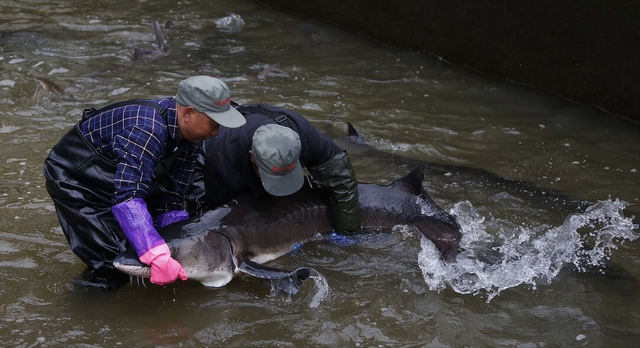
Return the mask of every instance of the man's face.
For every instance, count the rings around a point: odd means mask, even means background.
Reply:
[[[208,139],[218,134],[219,124],[205,114],[200,112],[189,106],[184,106],[178,105],[178,121],[180,137],[194,143],[199,143],[206,139]]]

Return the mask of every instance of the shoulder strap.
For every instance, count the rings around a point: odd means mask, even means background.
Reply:
[[[179,146],[168,156],[157,164],[154,169],[152,177],[157,178],[168,171],[171,167],[174,161],[179,157],[188,151],[189,149],[193,147],[193,144],[187,141],[183,140]]]
[[[283,113],[268,109],[264,104],[242,105],[238,105],[235,101],[232,105],[245,117],[250,114],[257,114],[261,115],[266,116],[272,119],[277,123],[286,127],[291,128],[291,127],[288,121],[288,117]],[[229,138],[229,142],[232,143],[238,141],[239,137],[239,132],[240,128],[233,129],[231,134]]]
[[[271,118],[279,124],[288,123],[283,125],[289,127],[288,122],[288,117],[284,113],[268,109],[265,105],[261,104],[257,104],[253,105],[244,105],[236,107],[239,112],[246,116],[248,114],[254,113],[266,116]]]
[[[150,100],[140,99],[133,99],[119,102],[108,105],[102,108],[97,110],[92,107],[84,110],[82,119],[83,121],[96,115],[106,111],[120,107],[131,105],[143,105],[152,107],[158,111],[167,123],[167,108],[161,105],[156,102]]]

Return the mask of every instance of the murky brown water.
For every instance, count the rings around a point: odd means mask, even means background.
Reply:
[[[245,346],[480,347],[624,347],[640,341],[640,282],[640,241],[619,243],[624,230],[639,230],[627,220],[640,214],[640,126],[590,107],[576,105],[551,94],[488,78],[420,53],[396,51],[321,23],[309,22],[263,8],[251,1],[134,1],[128,2],[19,0],[0,4],[0,146],[0,342],[11,347]],[[458,215],[468,236],[486,233],[499,245],[517,247],[518,269],[509,268],[511,259],[479,271],[497,293],[481,286],[468,295],[450,285],[438,290],[422,274],[431,270],[418,236],[399,227],[394,233],[369,236],[354,247],[315,242],[273,264],[283,267],[311,266],[326,279],[328,291],[321,281],[307,283],[295,298],[283,298],[252,279],[238,278],[223,289],[209,290],[192,281],[164,287],[134,284],[112,292],[95,291],[76,281],[84,266],[68,249],[44,186],[41,165],[48,151],[78,119],[83,108],[131,98],[173,95],[181,78],[204,73],[226,80],[237,102],[262,102],[296,109],[337,139],[351,121],[378,151],[348,147],[360,180],[387,184],[411,171],[413,160],[428,162],[426,189],[440,205]],[[608,229],[618,237],[604,271],[580,271],[568,260],[560,271],[541,265],[547,260],[545,248],[558,244],[565,251],[564,237],[548,238],[576,231],[601,235]],[[176,22],[176,28],[164,30],[171,51],[162,58],[132,62],[133,47],[152,48],[151,19]],[[606,207],[594,207],[590,222],[571,226],[568,216],[581,211],[575,199],[591,203],[604,200]],[[35,80],[36,75],[53,79],[67,91],[62,96],[46,91]],[[259,72],[273,62],[283,63],[263,81],[257,78]],[[443,278],[453,283],[464,278],[463,272]],[[614,204],[618,200],[632,204],[628,207]]]

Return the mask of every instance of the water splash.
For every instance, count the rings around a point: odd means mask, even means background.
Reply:
[[[584,213],[576,213],[567,217],[562,225],[558,227],[541,226],[533,228],[514,225],[504,221],[494,221],[486,222],[475,210],[470,202],[460,202],[451,210],[464,230],[461,246],[465,251],[459,254],[455,262],[446,265],[442,262],[438,251],[431,242],[423,238],[421,244],[422,249],[419,255],[419,262],[425,281],[431,290],[440,291],[448,287],[460,294],[486,295],[488,303],[504,290],[525,284],[531,286],[535,290],[538,285],[547,284],[566,266],[573,265],[580,272],[596,269],[602,272],[606,261],[610,258],[611,252],[627,241],[635,241],[640,235],[632,230],[638,229],[638,225],[632,222],[634,217],[624,217],[623,210],[629,205],[625,201],[607,199],[597,202],[586,209]],[[495,237],[486,232],[487,228],[496,229]]]
[[[284,294],[281,289],[277,284],[277,282],[271,281],[270,284],[270,297],[283,300],[287,303],[292,303],[295,296],[296,301],[307,304],[308,308],[318,308],[322,302],[326,300],[329,295],[330,288],[326,277],[316,270],[312,268],[312,271],[308,281],[306,282],[304,286],[300,288],[301,291],[295,295]],[[310,287],[306,285],[310,283]]]
[[[229,14],[231,15],[213,20],[217,28],[224,29],[231,32],[239,31],[245,24],[245,22],[240,15],[234,14]]]
[[[309,308],[318,308],[321,302],[325,300],[328,296],[330,288],[328,284],[327,279],[321,274],[315,270],[314,271],[310,278],[313,280],[313,287],[310,293]]]

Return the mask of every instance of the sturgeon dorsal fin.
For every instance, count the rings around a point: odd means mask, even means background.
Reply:
[[[360,137],[360,135],[353,125],[349,122],[348,123],[348,134],[349,136],[353,136]]]
[[[394,188],[417,196],[424,192],[422,187],[422,183],[424,175],[424,170],[426,165],[423,163],[420,164],[407,175],[404,177],[393,182],[390,186]]]
[[[352,138],[356,143],[366,144],[366,141],[357,130],[349,121],[348,123],[348,136]]]

